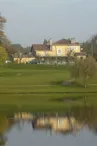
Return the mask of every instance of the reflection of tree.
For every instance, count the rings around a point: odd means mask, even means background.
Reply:
[[[18,120],[12,124],[15,125],[18,131],[22,131],[24,125],[24,121],[22,120]]]
[[[3,134],[4,134],[5,130],[6,131],[8,127],[8,121],[6,117],[2,115],[0,115],[0,145],[4,145],[6,142],[6,140]]]
[[[0,146],[4,146],[5,145],[5,141],[4,140],[0,140]]]
[[[4,146],[5,145],[7,140],[6,137],[2,136],[0,139],[0,146]]]
[[[97,133],[97,115],[96,110],[97,112],[97,107],[89,106],[86,106],[82,107],[76,107],[72,109],[73,113],[73,116],[79,121],[85,125],[86,125],[90,128],[89,129]]]

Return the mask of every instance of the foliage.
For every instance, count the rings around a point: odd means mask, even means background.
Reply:
[[[46,45],[47,45],[48,42],[45,38],[43,44]]]
[[[0,16],[0,45],[1,45],[5,48],[6,48],[7,53],[8,53],[9,56],[13,54],[14,50],[10,47],[11,43],[7,37],[4,32],[4,24],[6,23],[6,19],[4,17]],[[0,49],[0,63],[1,63],[5,60],[6,56],[6,53],[4,51],[5,49],[1,48]],[[1,53],[3,53],[2,57],[1,58]]]
[[[73,77],[78,78],[76,77],[81,78],[83,78],[84,84],[86,87],[86,79],[90,77],[93,77],[95,74],[97,70],[97,67],[96,62],[94,58],[90,56],[89,56],[85,59],[76,59],[74,66],[72,68],[72,72],[71,72]]]
[[[0,43],[1,45],[3,40],[4,34],[4,24],[6,23],[6,19],[4,17],[0,16]]]
[[[8,57],[8,55],[5,48],[1,46],[0,49],[0,64],[3,65],[7,59]]]
[[[11,56],[16,53],[16,51],[11,45],[7,46],[4,45],[4,47],[5,47],[7,52],[9,56]]]
[[[10,46],[11,45],[11,41],[9,40],[5,34],[3,34],[2,39],[2,44],[5,46]]]

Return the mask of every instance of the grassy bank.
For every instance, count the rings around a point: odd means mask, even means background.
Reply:
[[[97,87],[95,86],[90,86],[85,89],[80,85],[78,83],[68,87],[62,86],[62,82],[66,80],[70,77],[70,73],[68,70],[68,66],[60,66],[40,65],[8,65],[8,66],[0,68],[0,104],[1,110],[22,110],[29,111],[27,110],[40,111],[55,111],[64,110],[67,106],[67,109],[70,105],[70,103],[74,106],[77,104],[82,105],[83,105],[83,97],[86,96],[88,97],[88,104],[92,103],[93,104],[97,104],[96,99],[97,95]],[[68,101],[63,102],[62,100],[60,101],[58,100],[68,98],[67,97],[77,98],[81,98],[72,102],[66,102]],[[90,80],[89,79],[88,84],[93,84],[97,82],[97,78]]]

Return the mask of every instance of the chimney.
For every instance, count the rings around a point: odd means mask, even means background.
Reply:
[[[52,50],[52,45],[53,43],[51,38],[50,37],[49,42],[50,50]]]
[[[75,39],[71,39],[71,44],[75,44]]]

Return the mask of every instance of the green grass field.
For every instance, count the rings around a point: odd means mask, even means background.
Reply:
[[[88,96],[88,104],[97,104],[96,99],[97,95],[97,86],[90,86],[85,89],[84,87],[77,84],[68,87],[64,86],[62,86],[61,82],[69,79],[70,75],[70,72],[68,71],[68,67],[64,66],[57,66],[59,67],[54,66],[46,65],[48,66],[42,65],[8,65],[8,66],[0,68],[0,111],[4,110],[11,111],[9,110],[19,111],[17,110],[26,111],[59,111],[63,110],[71,105],[72,106],[79,105],[83,105],[83,101],[84,96]],[[65,99],[66,98],[70,98],[75,99],[79,98],[79,100],[70,101],[70,102],[64,101],[66,102],[61,101],[61,99]],[[96,84],[97,82],[97,78],[87,81],[88,84]]]

